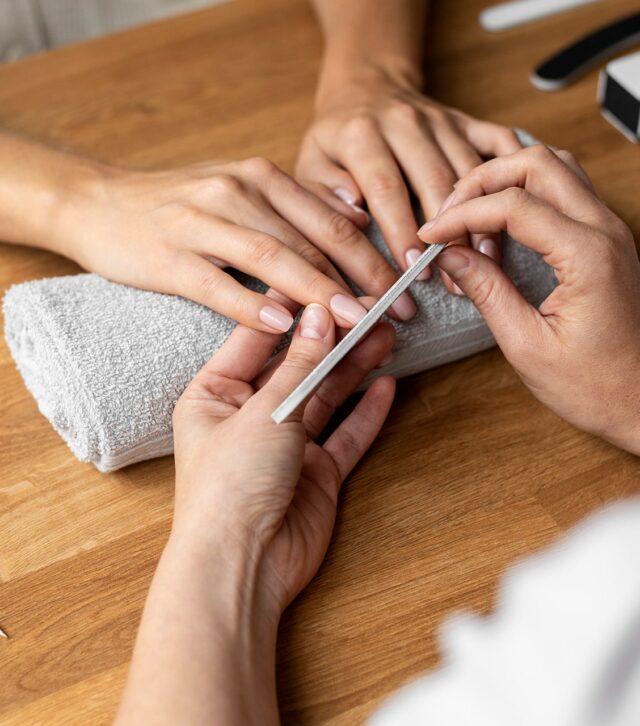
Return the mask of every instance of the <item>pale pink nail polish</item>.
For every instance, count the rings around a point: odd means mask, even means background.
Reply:
[[[279,332],[287,332],[290,328],[293,322],[293,317],[289,313],[270,306],[264,306],[260,311],[259,318],[264,324]]]
[[[398,298],[391,308],[401,320],[406,321],[414,317],[417,311],[416,305],[408,293],[405,292]]]
[[[300,333],[301,337],[318,340],[322,339],[328,334],[330,325],[330,318],[329,314],[323,306],[316,304],[310,304],[304,311],[300,321]]]
[[[500,254],[498,246],[494,240],[490,238],[485,238],[479,243],[478,248],[480,252],[498,262]]]
[[[422,255],[422,251],[417,248],[411,248],[406,252],[405,257],[406,263],[408,268],[415,264]],[[423,281],[429,279],[431,276],[431,270],[428,266],[416,279],[419,281]]]
[[[366,314],[367,310],[355,299],[346,295],[340,294],[336,294],[331,298],[330,305],[332,312],[339,317],[354,325],[358,323]]]
[[[345,188],[341,187],[333,188],[333,193],[340,199],[346,203],[351,206],[355,206],[357,200],[355,195],[349,190]]]
[[[453,291],[455,295],[460,296],[465,296],[465,294],[460,287],[456,284],[454,284],[453,287]]]

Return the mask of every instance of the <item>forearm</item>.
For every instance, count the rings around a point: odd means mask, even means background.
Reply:
[[[10,133],[0,132],[0,240],[20,245],[34,246],[69,255],[63,236],[58,234],[59,220],[61,213],[97,185],[104,168],[96,163],[28,141]]]
[[[365,66],[372,66],[405,78],[415,85],[421,85],[424,53],[424,40],[428,0],[377,0],[373,3],[369,0],[311,0],[319,18],[325,37],[325,52],[321,82],[327,84]]]
[[[278,724],[278,716],[275,683],[275,649],[278,617],[268,615],[261,605],[255,564],[227,540],[219,546],[203,546],[172,537],[158,566],[144,611],[130,673],[117,720],[118,724],[176,723],[233,725]]]

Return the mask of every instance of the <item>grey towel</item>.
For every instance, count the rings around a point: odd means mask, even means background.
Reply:
[[[178,297],[139,290],[113,283],[93,274],[81,274],[13,285],[4,298],[5,333],[8,345],[27,386],[42,412],[80,460],[92,462],[102,472],[112,471],[131,463],[172,453],[171,414],[179,395],[207,359],[219,348],[233,330],[233,322],[207,308]],[[420,312],[410,324],[394,324],[398,333],[394,360],[381,372],[401,378],[479,352],[495,344],[492,336],[470,300],[447,294],[436,274],[432,280],[413,284],[412,291]],[[536,254],[509,239],[504,242],[504,267],[527,299],[537,306],[552,290],[556,282],[553,272]],[[368,234],[377,248],[384,251],[384,244],[377,225],[372,224]],[[240,276],[243,282],[257,289],[261,283]]]

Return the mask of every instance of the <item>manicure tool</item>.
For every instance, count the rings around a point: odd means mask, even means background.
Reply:
[[[275,423],[279,424],[285,421],[307,398],[348,353],[362,340],[395,301],[426,268],[445,248],[446,244],[434,244],[429,246],[421,256],[396,282],[365,315],[329,353],[272,414],[272,418]]]
[[[640,13],[636,13],[615,21],[581,38],[542,63],[534,72],[531,77],[532,84],[541,91],[553,91],[563,88],[603,60],[640,42]]]
[[[480,15],[480,23],[484,29],[493,32],[504,30],[539,19],[543,17],[597,1],[595,0],[515,0],[487,8]]]

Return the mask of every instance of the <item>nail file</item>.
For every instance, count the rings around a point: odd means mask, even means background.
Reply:
[[[421,256],[395,283],[366,314],[329,353],[272,414],[273,421],[278,424],[282,423],[297,409],[338,364],[366,335],[395,301],[426,268],[445,248],[446,244],[434,244],[429,246]]]
[[[540,19],[547,16],[593,2],[598,0],[515,0],[511,2],[507,2],[487,8],[480,15],[480,23],[484,29],[493,32],[497,32]]]

